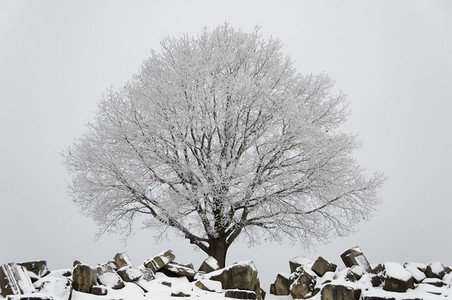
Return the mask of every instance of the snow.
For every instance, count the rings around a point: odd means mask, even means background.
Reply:
[[[406,263],[405,266],[404,266],[407,271],[411,273],[414,278],[417,282],[420,282],[426,278],[426,275],[422,272],[420,271],[419,267],[423,267],[418,265],[420,264],[410,263]],[[425,265],[424,268],[425,270]]]
[[[406,270],[400,263],[392,262],[386,262],[385,265],[385,272],[386,276],[390,277],[404,281],[409,281],[412,277],[411,273]]]
[[[300,265],[306,265],[311,263],[312,261],[310,259],[303,256],[298,256],[293,258],[289,261]]]
[[[208,265],[213,269],[215,270],[220,268],[219,267],[217,260],[214,257],[210,256],[205,260],[205,261],[207,265]]]

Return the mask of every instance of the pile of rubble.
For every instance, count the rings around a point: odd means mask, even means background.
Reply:
[[[372,268],[367,259],[359,247],[354,247],[344,252],[341,256],[346,268],[338,270],[337,266],[320,257],[313,262],[305,257],[297,257],[289,261],[290,274],[281,273],[277,275],[275,282],[270,287],[270,294],[279,296],[290,295],[295,299],[350,300],[392,300],[401,299],[405,300],[438,299],[452,295],[450,290],[452,279],[452,269],[439,263],[422,264],[416,263],[409,263],[401,264],[393,262],[377,265]]]
[[[168,250],[149,259],[139,266],[134,266],[126,253],[117,253],[113,260],[101,265],[91,266],[75,261],[73,270],[61,270],[52,272],[48,270],[46,261],[42,261],[22,263],[11,263],[0,266],[0,287],[2,296],[10,300],[44,300],[71,299],[74,294],[86,293],[101,296],[105,296],[112,292],[123,289],[132,285],[139,288],[143,296],[152,290],[156,291],[156,285],[164,286],[167,290],[166,296],[177,297],[190,297],[195,291],[215,294],[222,297],[242,299],[263,299],[265,295],[260,286],[257,270],[252,262],[240,262],[220,270],[215,259],[211,257],[205,260],[196,272],[192,264],[185,265],[174,262],[175,256],[172,251]],[[185,279],[182,285],[171,287],[175,281],[170,279]]]

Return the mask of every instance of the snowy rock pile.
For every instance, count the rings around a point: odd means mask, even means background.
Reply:
[[[142,265],[134,266],[126,253],[118,253],[113,260],[101,265],[91,266],[75,261],[73,269],[54,271],[50,272],[45,261],[23,263],[19,264],[11,263],[0,266],[0,280],[1,296],[9,300],[53,300],[100,299],[99,297],[106,299],[171,299],[175,297],[206,297],[203,299],[222,299],[226,297],[240,299],[263,299],[264,294],[260,287],[257,270],[252,262],[242,262],[220,269],[215,259],[211,257],[204,261],[199,270],[195,271],[192,264],[186,265],[176,263],[174,252],[168,250],[145,261]]]
[[[185,297],[208,300],[231,298],[240,299],[277,299],[281,300],[300,299],[325,300],[434,300],[452,296],[452,269],[439,263],[422,264],[416,263],[401,264],[392,262],[371,266],[360,249],[357,247],[346,250],[341,256],[346,268],[340,268],[321,257],[313,261],[303,257],[297,257],[289,261],[290,274],[279,273],[270,288],[270,293],[266,296],[260,285],[257,270],[252,262],[240,262],[221,269],[212,257],[205,260],[196,272],[192,264],[185,265],[175,262],[175,255],[170,249],[147,260],[142,265],[134,266],[126,253],[118,253],[113,260],[103,264],[92,266],[75,261],[72,269],[49,271],[45,261],[5,264],[0,266],[0,278],[1,298],[12,300],[105,300],[120,299],[129,300],[142,299],[161,300]]]
[[[270,294],[277,296],[290,296],[294,299],[350,300],[397,300],[442,299],[452,295],[451,285],[452,281],[452,269],[439,263],[422,264],[410,263],[401,264],[393,262],[389,262],[372,267],[358,246],[347,250],[341,256],[346,268],[338,270],[337,266],[320,257],[313,262],[305,257],[297,257],[289,261],[290,274],[281,273],[277,275],[275,282],[270,287]]]

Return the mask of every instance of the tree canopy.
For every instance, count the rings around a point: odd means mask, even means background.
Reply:
[[[377,193],[383,181],[381,173],[368,177],[351,155],[358,143],[355,136],[341,132],[339,127],[346,119],[348,112],[344,94],[333,92],[333,80],[324,74],[304,75],[296,71],[290,58],[282,53],[280,41],[262,38],[258,30],[248,33],[235,30],[226,24],[211,31],[205,30],[197,37],[166,38],[161,44],[161,51],[152,53],[140,70],[120,91],[109,91],[99,103],[95,119],[83,136],[64,152],[65,163],[72,177],[70,191],[74,201],[97,222],[103,232],[107,230],[118,231],[126,235],[132,231],[134,220],[140,220],[145,228],[153,228],[158,235],[170,227],[224,265],[227,249],[240,236],[252,243],[264,238],[278,240],[287,237],[305,244],[347,234],[360,221],[368,217],[378,202]]]

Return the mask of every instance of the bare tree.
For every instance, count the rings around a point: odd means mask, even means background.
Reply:
[[[381,173],[368,178],[350,154],[357,146],[356,137],[341,132],[338,127],[346,120],[347,112],[343,94],[332,94],[333,81],[326,75],[302,75],[296,72],[290,59],[282,54],[280,41],[263,39],[257,30],[248,34],[223,25],[210,32],[206,30],[198,37],[170,38],[163,40],[161,52],[153,52],[133,79],[118,92],[110,92],[100,101],[96,117],[84,136],[63,154],[72,179],[70,190],[74,201],[100,225],[101,231],[116,230],[126,235],[132,233],[134,220],[141,220],[145,228],[152,227],[161,233],[171,227],[224,266],[227,250],[240,234],[251,243],[264,239],[279,240],[285,236],[304,243],[322,242],[335,235],[344,236],[360,221],[369,215],[378,201],[377,192],[383,181]]]

